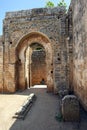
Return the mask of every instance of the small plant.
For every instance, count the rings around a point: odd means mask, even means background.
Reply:
[[[47,2],[45,7],[54,7],[55,6],[53,2],[49,1]]]
[[[48,1],[46,2],[46,6],[45,7],[49,8],[50,7],[61,6],[65,6],[63,7],[67,8],[67,5],[64,0],[60,0],[56,6],[52,1]]]
[[[61,0],[58,4],[58,6],[64,6],[66,9],[67,6],[64,0]]]
[[[56,113],[56,117],[55,115],[56,120],[60,122],[63,121],[63,118],[61,113]]]

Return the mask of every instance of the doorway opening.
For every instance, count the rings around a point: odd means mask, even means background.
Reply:
[[[48,37],[44,34],[40,32],[32,32],[22,37],[19,41],[16,47],[16,60],[15,71],[16,89],[19,90],[23,90],[32,86],[39,85],[47,85],[47,91],[52,92],[54,88],[53,83],[53,52],[51,43]]]
[[[28,88],[29,88],[36,85],[46,85],[46,80],[47,82],[46,76],[47,78],[46,73],[46,55],[44,47],[38,43],[32,43],[31,45],[26,48],[25,55],[25,70],[26,84]]]

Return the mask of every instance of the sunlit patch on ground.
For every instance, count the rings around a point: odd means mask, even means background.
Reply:
[[[23,95],[9,94],[4,94],[2,95],[1,93],[0,98],[0,130],[9,130],[9,129],[15,121],[15,120],[17,120],[12,118],[15,113],[18,109],[23,103],[26,99],[27,99],[28,95]]]
[[[31,88],[47,88],[47,85],[33,85],[35,86],[31,86]]]

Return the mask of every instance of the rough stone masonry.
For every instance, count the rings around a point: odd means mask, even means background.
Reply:
[[[64,7],[46,8],[41,8],[28,10],[24,10],[15,12],[7,12],[3,21],[3,34],[0,38],[0,90],[3,94],[3,92],[8,92],[12,93],[18,90],[23,90],[35,84],[40,84],[43,79],[47,85],[47,91],[57,93],[61,90],[61,91],[66,90],[70,91],[74,91],[77,96],[87,110],[87,34],[87,2],[84,0],[78,0],[76,1],[72,0],[69,9],[67,13]],[[35,67],[36,60],[31,59],[35,51],[38,55],[40,51],[45,52],[41,56],[44,62],[38,62],[38,66]],[[39,61],[42,59],[38,56]],[[34,66],[34,72],[32,69]]]

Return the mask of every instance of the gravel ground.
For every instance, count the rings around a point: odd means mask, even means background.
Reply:
[[[46,92],[46,88],[40,88],[36,87],[38,88],[33,88],[26,90],[22,92],[17,92],[16,94],[4,95],[1,94],[0,97],[0,130],[87,130],[87,113],[85,113],[82,109],[81,112],[81,122],[79,123],[65,122],[56,120],[55,116],[56,116],[57,113],[60,113],[59,108],[59,102],[60,102],[57,95],[51,94],[53,93],[48,93]],[[37,98],[33,105],[31,109],[28,113],[24,120],[14,119],[12,117],[17,110],[26,99],[29,94],[33,92],[35,94]]]

